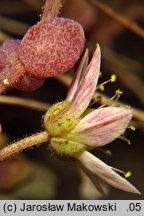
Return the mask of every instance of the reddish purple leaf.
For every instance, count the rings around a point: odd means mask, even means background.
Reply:
[[[0,88],[0,93],[1,93],[11,86],[25,73],[25,69],[21,62],[18,58],[18,51],[20,43],[20,40],[7,40],[1,45],[0,50]]]
[[[0,93],[1,93],[7,89],[9,87],[13,85],[14,85],[15,82],[25,73],[25,69],[22,64],[18,59],[14,59],[16,60],[10,64],[6,65],[8,66],[4,68],[0,73]]]
[[[45,80],[45,78],[37,77],[31,75],[31,76],[27,74],[25,74],[15,85],[14,87],[20,90],[25,91],[33,91],[38,89],[44,84]]]
[[[83,30],[81,26],[76,22],[70,19],[59,18],[55,18],[50,22],[46,21],[40,22],[29,30],[24,37],[21,43],[19,53],[19,57],[25,66],[27,72],[35,76],[48,77],[52,77],[58,74],[64,73],[73,67],[78,60],[83,50],[84,46],[85,39]]]

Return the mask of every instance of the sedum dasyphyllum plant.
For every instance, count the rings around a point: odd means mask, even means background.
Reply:
[[[89,150],[106,145],[120,136],[126,129],[132,117],[133,113],[131,109],[115,107],[114,106],[108,107],[100,107],[97,109],[84,116],[84,114],[90,102],[95,91],[100,69],[100,48],[98,44],[91,61],[87,67],[85,67],[88,55],[88,51],[85,52],[75,76],[73,80],[66,98],[63,102],[56,103],[47,111],[43,119],[45,131],[39,133],[31,136],[12,144],[0,151],[0,160],[10,156],[28,147],[48,142],[50,148],[60,156],[66,156],[71,157],[78,161],[84,171],[91,179],[95,184],[98,190],[102,191],[99,179],[101,179],[107,183],[115,187],[128,192],[139,193],[137,189],[125,179],[116,173],[112,167],[106,164],[89,152]],[[82,74],[83,67],[85,69]]]
[[[33,26],[27,31],[22,40],[9,40],[3,43],[0,47],[0,93],[4,92],[8,87],[12,86],[25,91],[35,90],[42,86],[44,82],[46,77],[52,77],[65,72],[72,68],[78,60],[84,48],[85,38],[83,29],[81,25],[71,19],[63,18],[58,16],[61,0],[46,0],[43,13],[40,20],[37,24]]]

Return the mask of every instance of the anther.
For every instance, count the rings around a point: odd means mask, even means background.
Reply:
[[[131,109],[131,106],[129,105],[127,105],[126,108]]]
[[[133,174],[129,171],[125,172],[116,168],[111,167],[112,169],[118,172],[123,174],[125,178],[127,178],[131,176]]]
[[[104,82],[99,85],[98,85],[96,89],[102,91],[104,91],[104,85],[106,85],[106,84],[111,82],[111,83],[116,81],[117,78],[115,74],[112,74],[110,79]]]
[[[110,102],[111,100],[114,100],[114,103],[112,104],[113,107],[115,105],[116,106],[117,103],[119,98],[120,98],[120,96],[124,93],[120,89],[116,90],[115,95],[112,97],[110,98]],[[115,99],[115,100],[114,99]]]
[[[100,103],[102,101],[102,97],[99,95],[98,97],[97,95],[96,102]]]
[[[109,149],[105,150],[101,148],[97,148],[98,150],[105,154],[109,156],[112,156],[112,153]]]
[[[131,131],[135,131],[136,130],[135,126],[131,125],[130,125],[126,128],[133,130]]]
[[[112,152],[110,150],[106,150],[105,152],[108,156],[112,156]]]
[[[104,85],[100,85],[99,88],[100,91],[104,91],[105,87],[104,89]]]
[[[114,74],[112,74],[111,77],[111,82],[115,82],[117,80],[117,76]]]
[[[122,92],[119,88],[117,91],[116,89],[116,94],[118,100],[119,98],[123,93],[123,90]]]
[[[121,137],[117,137],[120,139],[127,142],[130,146],[131,142],[131,141],[125,137],[123,136],[119,136]]]
[[[99,74],[99,78],[102,77],[102,72],[100,70]]]
[[[131,176],[133,174],[129,171],[127,171],[124,175],[125,178],[127,178]]]

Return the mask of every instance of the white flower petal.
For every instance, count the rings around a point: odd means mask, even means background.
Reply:
[[[104,182],[106,181],[104,181],[96,175],[94,174],[90,171],[84,166],[81,164],[80,165],[80,166],[83,172],[87,177],[88,179],[89,177],[89,181],[91,181],[95,187],[95,188],[97,191],[98,192],[103,196],[106,196],[108,192],[108,185]]]
[[[87,169],[92,172],[92,173],[97,175],[106,182],[111,185],[117,188],[128,192],[140,194],[140,192],[131,184],[125,179],[119,175],[114,171],[112,170],[110,166],[107,165],[99,159],[88,152],[86,151],[82,152],[77,158],[86,168]]]
[[[74,97],[78,87],[81,74],[85,67],[87,67],[88,57],[88,49],[86,49],[85,53],[81,61],[76,73],[74,78],[73,79],[67,95],[66,100],[67,100],[71,101]]]
[[[92,59],[90,63],[83,74],[81,80],[74,98],[72,101],[71,105],[67,111],[68,112],[74,112],[79,116],[82,114],[87,107],[90,102],[95,90],[97,83],[99,75],[100,67],[100,48],[98,44],[97,46]]]
[[[115,107],[104,107],[106,108],[101,108],[94,111],[89,114],[82,119],[73,131],[70,132],[69,137],[71,137],[73,141],[74,140],[90,146],[101,146],[111,142],[117,138],[124,132],[130,121],[132,117],[133,113],[134,112],[130,109]]]

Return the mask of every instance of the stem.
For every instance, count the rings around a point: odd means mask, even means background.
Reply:
[[[27,107],[31,109],[34,109],[40,111],[47,111],[50,106],[49,104],[33,100],[20,98],[18,97],[6,96],[0,95],[0,103],[4,104],[17,105]]]
[[[4,42],[6,40],[11,38],[10,35],[7,34],[1,31],[0,32],[0,43]]]
[[[122,15],[116,13],[113,9],[101,2],[96,0],[87,0],[90,2],[100,10],[104,13],[106,14],[117,21],[119,23],[136,34],[143,38],[144,38],[144,30],[139,26],[135,23],[129,20],[125,17]]]
[[[24,35],[26,32],[30,27],[30,25],[14,20],[3,16],[0,16],[0,29],[10,32],[10,33],[14,33],[15,35],[15,33],[19,35]]]
[[[61,5],[61,0],[46,0],[45,2],[44,9],[42,15],[42,20],[51,20],[53,17],[58,16]]]
[[[96,100],[98,96],[101,96],[102,98],[103,99],[99,102],[102,104],[113,105],[114,101],[115,100],[108,100],[111,99],[107,96],[99,92],[98,93],[94,93],[93,98],[93,100]],[[56,77],[54,77],[58,80],[68,87],[69,87],[70,83],[71,85],[72,78],[68,75],[60,75]],[[136,108],[132,107],[131,107],[134,111],[134,118],[139,120],[143,122],[144,120],[144,112]],[[121,102],[117,102],[117,103],[120,107],[124,107],[127,105]]]
[[[30,148],[35,145],[39,145],[43,143],[48,141],[49,140],[49,136],[47,132],[45,131],[43,132],[41,132],[25,138],[21,140],[11,144],[0,151],[0,160],[2,160],[6,158],[10,157],[15,154],[18,153],[27,148]]]

